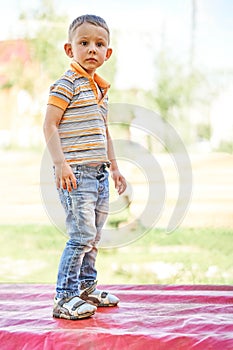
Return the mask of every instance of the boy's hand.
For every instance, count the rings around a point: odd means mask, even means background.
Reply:
[[[78,188],[77,187],[76,179],[71,167],[70,166],[65,160],[62,164],[56,165],[55,166],[55,170],[56,184],[57,188],[61,188],[66,189],[70,192],[74,189]]]
[[[125,180],[124,176],[120,173],[118,169],[116,170],[111,171],[111,175],[113,180],[115,184],[115,187],[118,192],[119,195],[121,195],[125,190],[127,186],[126,180]]]

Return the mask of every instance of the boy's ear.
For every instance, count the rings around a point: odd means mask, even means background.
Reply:
[[[111,57],[112,53],[112,48],[108,48],[106,54],[105,61],[106,61]]]
[[[73,57],[73,55],[72,48],[70,43],[65,43],[64,45],[64,49],[67,56],[71,58]]]

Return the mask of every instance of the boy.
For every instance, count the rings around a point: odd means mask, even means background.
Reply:
[[[110,85],[96,74],[96,70],[111,56],[112,50],[109,46],[109,30],[105,21],[100,17],[92,15],[85,15],[77,18],[70,24],[68,42],[63,46],[68,57],[72,58],[70,69],[65,72],[63,76],[51,86],[47,109],[44,124],[44,131],[46,142],[54,164],[55,177],[60,199],[66,213],[66,225],[69,238],[60,260],[54,304],[53,315],[55,317],[74,320],[89,317],[96,311],[96,306],[115,306],[120,301],[117,297],[109,293],[97,289],[95,262],[97,253],[97,247],[101,234],[101,230],[107,218],[109,199],[108,174],[107,168],[109,168],[118,193],[122,194],[126,188],[126,181],[119,171],[115,157],[112,142],[107,125],[107,92]]]

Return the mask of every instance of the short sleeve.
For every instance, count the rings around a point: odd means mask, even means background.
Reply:
[[[54,83],[50,88],[48,103],[56,106],[64,110],[65,110],[70,103],[73,97],[74,93],[74,86],[73,81],[70,77],[65,75]]]

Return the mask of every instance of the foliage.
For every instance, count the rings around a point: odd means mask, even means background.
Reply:
[[[218,146],[218,151],[223,152],[224,152],[228,153],[233,154],[233,141],[229,141],[225,140],[226,141],[221,141],[219,147]]]
[[[213,88],[209,83],[206,75],[199,70],[184,62],[183,63],[171,55],[170,52],[165,49],[159,53],[155,61],[155,77],[153,90],[146,93],[146,99],[148,106],[157,111],[165,122],[170,123],[175,127],[182,138],[185,144],[190,144],[197,141],[198,137],[199,137],[195,119],[194,118],[195,115],[202,118],[202,124],[203,122],[211,132],[208,108],[213,98]]]
[[[33,21],[36,25],[34,32],[29,31],[27,33],[31,48],[31,53],[33,61],[40,64],[41,73],[45,74],[46,73],[50,79],[54,80],[60,72],[61,75],[66,65],[65,54],[63,49],[63,45],[66,39],[65,34],[67,29],[66,24],[67,20],[66,16],[57,14],[55,4],[53,0],[43,0],[40,7],[30,13],[22,13],[20,17],[22,21],[30,23]]]
[[[110,284],[119,283],[123,284],[134,283],[140,284],[144,283],[197,284],[201,283],[212,284],[233,284],[233,272],[231,262],[233,258],[231,246],[233,230],[229,228],[205,228],[201,229],[183,228],[167,235],[162,229],[154,229],[133,243],[120,248],[100,250],[97,260],[97,268],[99,272],[99,283]],[[55,283],[59,260],[67,238],[51,226],[33,225],[15,226],[1,226],[0,246],[1,266],[0,277],[2,282],[23,283]]]
[[[170,57],[166,51],[162,51],[159,55],[157,61],[157,69],[158,73],[156,87],[156,91],[154,95],[154,99],[159,111],[162,118],[167,121],[174,120],[174,110],[178,110],[178,114],[181,114],[182,109],[194,103],[194,98],[196,99],[195,93],[200,86],[203,82],[203,78],[202,74],[198,71],[186,69],[188,67],[182,64]]]
[[[112,38],[113,56],[97,72],[112,84],[109,94],[110,101],[138,105],[157,111],[165,121],[171,123],[175,127],[185,143],[191,143],[197,141],[200,137],[211,139],[211,131],[209,116],[209,106],[214,97],[212,85],[210,86],[207,77],[201,71],[179,61],[170,55],[170,51],[162,50],[157,57],[154,68],[155,73],[154,88],[150,91],[138,88],[123,90],[117,89],[115,85],[115,79],[117,71],[117,32],[112,32]],[[67,15],[57,13],[55,0],[41,0],[37,8],[20,14],[20,18],[26,31],[25,41],[29,48],[31,61],[23,62],[16,58],[7,64],[5,70],[7,79],[0,88],[5,89],[26,90],[30,95],[35,112],[31,119],[38,125],[38,116],[41,111],[41,105],[45,105],[44,96],[45,88],[61,75],[66,68],[69,61],[64,52],[63,47],[66,37],[68,22]],[[231,151],[231,145],[223,144],[220,148]],[[151,144],[151,140],[149,135],[147,144]],[[196,122],[196,115],[202,119]],[[36,106],[40,106],[36,111]]]
[[[198,137],[202,140],[210,140],[211,136],[211,128],[210,124],[204,123],[199,123],[197,126],[197,133]]]
[[[6,68],[6,69],[9,73],[8,74],[8,88],[13,87],[15,87],[20,90],[24,90],[32,94],[34,93],[35,78],[36,64],[31,62],[32,61],[24,63],[16,58],[9,62]]]

